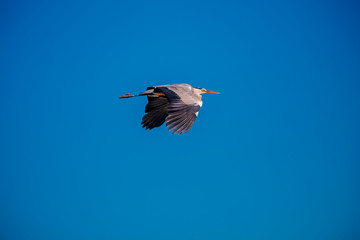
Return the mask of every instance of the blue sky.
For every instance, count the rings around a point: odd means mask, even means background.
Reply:
[[[358,239],[360,216],[360,96],[360,25],[359,5],[352,1],[84,1],[3,1],[0,5],[0,159],[0,239],[157,239],[285,239]],[[185,83],[221,92],[221,95],[204,95],[204,104],[190,132],[179,136],[170,134],[164,126],[146,132],[140,124],[147,98],[117,99],[121,94],[142,92],[150,85]]]

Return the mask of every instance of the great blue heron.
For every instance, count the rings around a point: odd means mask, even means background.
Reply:
[[[161,126],[166,121],[166,125],[170,131],[173,130],[173,134],[179,134],[187,132],[193,124],[198,114],[199,109],[202,106],[201,95],[206,93],[219,94],[218,92],[210,91],[203,88],[194,88],[188,84],[174,84],[170,85],[164,85],[148,87],[146,91],[136,95],[130,94],[126,94],[118,98],[127,98],[139,96],[147,96],[148,100],[145,110],[146,115],[142,119],[142,124],[145,129],[150,129]]]

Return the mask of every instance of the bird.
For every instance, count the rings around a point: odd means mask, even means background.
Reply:
[[[119,97],[121,99],[142,96],[147,96],[148,102],[145,108],[145,113],[141,123],[146,130],[161,126],[165,121],[169,131],[178,135],[188,132],[196,119],[199,111],[202,105],[201,94],[219,94],[219,92],[210,91],[203,88],[193,87],[188,84],[183,83],[181,84],[175,84],[154,86],[148,87],[146,91],[134,95],[128,93]]]

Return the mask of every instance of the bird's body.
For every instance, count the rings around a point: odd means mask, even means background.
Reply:
[[[188,84],[174,84],[170,85],[164,85],[148,87],[147,90],[138,95],[126,94],[119,98],[126,98],[146,95],[148,99],[148,103],[145,109],[145,115],[142,120],[142,124],[145,129],[150,129],[161,126],[166,120],[169,131],[173,130],[173,134],[179,134],[187,132],[190,129],[196,118],[199,110],[202,105],[201,94],[210,93],[218,94],[219,93],[200,88],[194,88]]]

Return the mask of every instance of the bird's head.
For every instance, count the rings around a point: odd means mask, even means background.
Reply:
[[[218,92],[207,90],[203,88],[195,88],[199,94],[204,94],[208,93],[213,94],[221,94]]]

